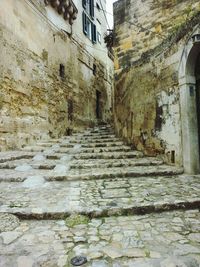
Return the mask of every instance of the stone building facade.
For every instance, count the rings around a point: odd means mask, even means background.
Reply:
[[[114,5],[115,33],[115,126],[119,135],[124,137],[124,139],[138,149],[143,151],[148,155],[162,155],[166,162],[179,165],[183,165],[186,172],[193,173],[199,172],[199,137],[198,126],[200,119],[199,99],[200,81],[200,4],[198,0],[118,0]]]
[[[93,125],[99,120],[107,121],[111,120],[112,98],[113,61],[109,57],[104,38],[107,28],[105,15],[106,1],[102,0],[87,1],[73,0],[2,0],[0,4],[0,119],[0,151],[7,149],[13,149],[35,141],[36,140],[68,134],[72,131]]]

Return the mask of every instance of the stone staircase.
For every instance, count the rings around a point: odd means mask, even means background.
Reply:
[[[5,218],[15,222],[19,220],[20,229],[10,228],[15,236],[25,224],[29,227],[28,238],[36,231],[38,235],[42,235],[42,231],[58,231],[61,236],[57,245],[61,246],[59,242],[64,242],[64,249],[62,253],[63,261],[68,264],[57,264],[60,253],[55,247],[49,250],[51,260],[48,262],[46,253],[44,259],[31,254],[36,252],[37,242],[33,237],[27,241],[23,239],[26,234],[21,234],[19,240],[11,237],[6,231],[1,231],[1,222],[0,229],[4,245],[3,250],[8,260],[3,257],[4,265],[1,265],[1,255],[0,259],[0,266],[15,266],[14,262],[21,252],[17,246],[26,246],[28,241],[34,252],[29,251],[35,266],[72,266],[69,260],[73,255],[86,254],[79,248],[87,243],[87,250],[92,243],[92,251],[88,250],[90,262],[86,266],[98,267],[117,266],[159,266],[162,257],[159,246],[166,250],[165,244],[158,240],[157,250],[148,250],[152,243],[145,237],[143,241],[147,242],[144,248],[139,245],[129,245],[128,250],[124,249],[122,255],[117,246],[123,245],[118,234],[108,229],[114,227],[119,230],[119,225],[126,225],[124,231],[135,231],[130,224],[139,225],[138,220],[153,227],[153,222],[158,223],[165,219],[167,224],[179,216],[186,222],[188,218],[192,218],[190,224],[195,224],[199,213],[196,209],[200,208],[200,193],[199,176],[188,176],[183,174],[183,169],[178,167],[165,165],[160,158],[146,157],[141,152],[133,150],[116,137],[112,128],[104,125],[78,133],[58,139],[51,139],[39,142],[33,146],[26,146],[21,151],[0,152],[0,216],[8,223]],[[79,224],[72,229],[66,226],[63,220],[71,216],[87,216],[90,223],[84,226]],[[194,249],[185,254],[197,254],[195,249],[200,247],[197,240],[200,236],[193,240]],[[187,223],[181,226],[173,223],[180,235],[182,227],[189,228]],[[83,237],[87,231],[92,232],[92,240]],[[8,250],[15,251],[15,256],[8,256]],[[138,258],[147,265],[138,265]],[[101,247],[101,252],[95,250],[94,246]],[[175,234],[175,230],[170,229],[165,231]],[[63,237],[62,229],[65,229],[65,237]],[[6,247],[16,242],[16,246]],[[105,228],[102,235],[101,226]],[[139,239],[139,235],[131,238]],[[71,237],[68,236],[67,232],[71,232]],[[69,258],[65,259],[66,251]],[[153,239],[155,233],[151,233]],[[171,247],[170,254],[173,247],[170,242]],[[44,265],[38,264],[44,261]],[[95,233],[98,228],[99,234]],[[194,258],[199,260],[198,255]],[[51,239],[47,239],[51,244]],[[103,237],[99,239],[99,235]]]

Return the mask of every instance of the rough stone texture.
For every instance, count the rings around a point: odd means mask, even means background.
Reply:
[[[122,141],[114,136],[112,128],[103,126],[78,133],[68,137],[39,142],[34,146],[28,146],[21,151],[5,152],[0,153],[0,266],[4,267],[42,267],[72,267],[70,262],[73,257],[82,255],[87,257],[88,263],[82,266],[89,267],[168,267],[174,266],[199,267],[200,259],[200,217],[199,213],[200,197],[199,176],[192,176],[181,174],[182,169],[171,166],[166,166],[161,159],[145,157],[141,152],[130,150],[124,151],[124,145]],[[56,166],[63,171],[63,166],[67,168],[68,173],[55,173]],[[32,167],[29,171],[23,168],[18,171],[14,168],[25,165]],[[80,155],[84,155],[83,160]]]
[[[119,136],[123,136],[127,141],[138,149],[149,155],[163,154],[166,162],[182,165],[182,156],[181,117],[179,89],[179,70],[180,62],[183,57],[184,50],[184,46],[189,39],[199,23],[200,9],[199,1],[193,1],[189,0],[181,1],[163,1],[119,0],[114,5],[115,33],[116,37],[115,44],[115,53],[116,57],[115,68],[115,126]],[[194,120],[192,116],[189,120]],[[182,132],[186,129],[183,127]]]
[[[19,219],[15,216],[11,214],[4,213],[0,213],[0,222],[1,220],[0,227],[0,232],[5,232],[14,230],[19,224]]]
[[[200,261],[200,243],[191,239],[191,235],[198,236],[200,224],[199,210],[190,210],[186,212],[169,212],[158,214],[140,216],[114,217],[98,219],[93,219],[87,224],[78,224],[72,228],[67,227],[64,220],[52,221],[21,221],[20,224],[13,233],[13,240],[8,243],[0,243],[1,250],[0,261],[1,266],[12,267],[26,266],[67,267],[71,267],[70,260],[76,255],[82,255],[87,257],[88,263],[83,266],[92,267],[130,267],[134,266],[141,267],[167,267],[172,266],[199,267]],[[6,232],[0,235],[1,239],[9,234]],[[16,233],[18,233],[18,238],[14,238]]]
[[[1,1],[0,7],[1,11],[0,24],[0,52],[1,50],[0,77],[0,150],[21,148],[24,145],[37,140],[69,134],[73,130],[79,129],[93,125],[96,121],[96,89],[101,92],[100,108],[103,120],[111,120],[110,110],[112,103],[112,62],[107,55],[107,50],[104,43],[95,45],[95,50],[92,43],[83,33],[82,26],[82,2],[77,2],[79,10],[77,21],[72,27],[72,35],[68,21],[60,20],[60,15],[52,10],[51,6],[45,6],[44,1],[22,1],[9,0],[7,1]],[[60,63],[65,67],[65,73],[64,77],[60,77],[59,73]],[[93,64],[96,64],[96,75],[93,74]],[[66,29],[56,24],[60,21],[62,26],[66,26]],[[106,27],[103,18],[102,22],[102,27]]]

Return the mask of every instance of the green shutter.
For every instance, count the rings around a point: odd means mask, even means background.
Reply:
[[[90,0],[90,15],[93,19],[94,17],[94,0]]]
[[[82,5],[85,10],[86,8],[86,0],[82,0]]]
[[[83,10],[82,16],[83,30],[84,34],[88,35],[87,34],[87,28],[86,19],[86,15],[84,11]]]
[[[97,36],[96,25],[92,23],[92,42],[95,43],[97,42]]]

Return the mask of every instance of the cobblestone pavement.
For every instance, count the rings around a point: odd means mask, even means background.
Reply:
[[[0,261],[1,266],[10,266],[14,267],[19,266],[44,266],[48,267],[63,266],[71,266],[70,261],[73,257],[82,255],[87,257],[88,263],[83,266],[92,267],[114,267],[127,266],[134,267],[150,266],[154,267],[159,266],[165,267],[176,266],[199,266],[200,258],[200,215],[198,210],[191,210],[184,212],[180,211],[136,216],[124,216],[94,219],[85,224],[76,224],[70,227],[67,224],[64,220],[50,221],[23,221],[18,222],[5,232],[0,233],[1,240]],[[10,221],[14,219],[9,218]]]
[[[182,174],[183,170],[174,166],[166,166],[161,159],[146,157],[140,152],[133,150],[113,135],[111,127],[100,127],[67,137],[55,140],[40,141],[34,146],[27,146],[20,151],[0,152],[0,266],[16,267],[43,266],[49,267],[66,266],[73,266],[69,261],[75,256],[85,256],[89,262],[81,266],[100,267],[152,266],[165,267],[179,267],[200,266],[200,217],[199,213],[200,203],[200,176],[190,176]]]

